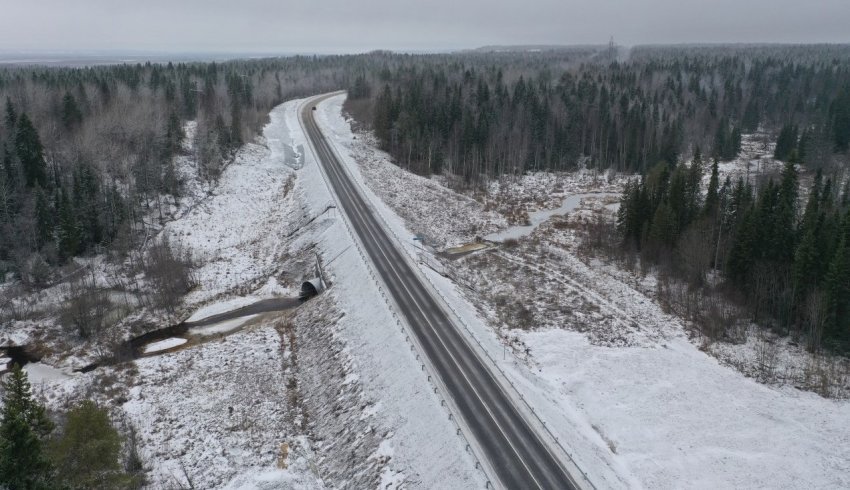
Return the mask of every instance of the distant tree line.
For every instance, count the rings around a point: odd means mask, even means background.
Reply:
[[[728,161],[739,153],[743,134],[762,128],[773,133],[784,125],[798,126],[805,137],[786,135],[816,165],[828,165],[832,151],[846,152],[850,133],[850,51],[845,47],[780,46],[760,48],[634,48],[628,61],[614,62],[600,50],[554,50],[541,53],[474,53],[465,55],[412,57],[380,65],[352,87],[348,95],[371,100],[370,122],[383,148],[391,153],[399,165],[424,174],[448,173],[462,177],[467,184],[481,183],[496,176],[527,171],[576,169],[580,165],[644,173],[662,161],[672,166],[692,155],[697,146],[708,150],[707,155]]]

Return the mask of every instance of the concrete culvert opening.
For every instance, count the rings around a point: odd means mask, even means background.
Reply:
[[[302,284],[299,296],[299,300],[305,301],[319,294],[324,290],[324,286],[321,278],[317,277],[306,281]]]

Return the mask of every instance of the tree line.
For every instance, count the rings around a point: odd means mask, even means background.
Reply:
[[[850,46],[723,46],[715,47],[638,47],[623,61],[601,49],[553,50],[540,53],[472,53],[400,60],[352,79],[351,101],[352,113],[371,126],[379,141],[399,165],[422,174],[445,174],[462,186],[485,188],[489,179],[539,170],[613,169],[642,175],[626,187],[617,219],[623,250],[681,279],[694,290],[717,290],[750,313],[752,320],[806,340],[813,351],[825,347],[846,352],[850,346],[850,291],[848,190],[845,175],[850,138]],[[762,178],[719,181],[718,162],[736,159],[747,133],[776,143],[773,156],[787,165],[774,180]],[[810,189],[800,189],[799,169],[818,173]],[[707,190],[702,181],[709,174]]]
[[[193,154],[185,156],[195,161],[196,178],[212,184],[240,146],[258,134],[267,119],[269,109],[286,99],[335,89],[348,83],[348,65],[361,62],[355,57],[292,57],[218,63],[144,64],[76,68],[8,67],[0,69],[0,102],[4,114],[0,120],[0,281],[11,271],[34,287],[46,284],[50,269],[80,255],[109,250],[125,253],[140,247],[146,235],[181,197],[186,177],[177,167],[175,158],[186,153],[184,142],[192,142]],[[189,120],[194,122],[192,134],[185,133]]]
[[[708,156],[730,161],[740,151],[742,134],[762,130],[773,132],[786,123],[805,128],[807,155],[819,165],[829,165],[833,150],[846,151],[850,124],[850,49],[843,47],[780,46],[776,47],[634,48],[628,61],[613,61],[600,50],[556,50],[540,53],[491,54],[483,53],[415,58],[384,65],[368,73],[349,92],[350,97],[369,99],[370,111],[364,111],[381,144],[399,164],[423,174],[449,173],[461,177],[466,184],[477,184],[500,175],[541,170],[565,170],[584,167],[644,173],[661,161],[671,165],[692,156],[697,146],[708,150]]]
[[[660,163],[642,178],[627,185],[618,212],[618,227],[626,249],[684,280],[692,287],[706,287],[709,274],[721,274],[721,291],[747,309],[752,320],[762,325],[772,325],[780,333],[804,339],[813,351],[825,346],[836,351],[850,351],[850,192],[848,182],[841,185],[818,171],[804,204],[799,197],[801,192],[798,174],[799,161],[791,158],[778,177],[759,184],[740,178],[733,183],[728,177],[721,184],[716,159],[711,166],[709,182],[706,192],[701,189],[704,164],[698,154],[692,163],[672,167]]]

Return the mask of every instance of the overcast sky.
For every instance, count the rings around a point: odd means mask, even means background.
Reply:
[[[378,48],[400,50],[443,50],[497,44],[603,44],[613,35],[618,44],[729,42],[850,42],[850,0],[384,0],[0,0],[0,51],[56,51],[95,50],[275,52],[359,52]]]

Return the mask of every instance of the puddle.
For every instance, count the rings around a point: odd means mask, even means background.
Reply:
[[[577,209],[583,199],[590,197],[605,197],[619,195],[612,193],[584,193],[580,194],[574,194],[566,197],[558,208],[546,210],[541,210],[529,213],[530,225],[521,225],[513,226],[499,232],[493,233],[483,237],[487,240],[495,242],[501,242],[511,239],[515,240],[530,235],[538,226],[554,216],[565,215]]]

